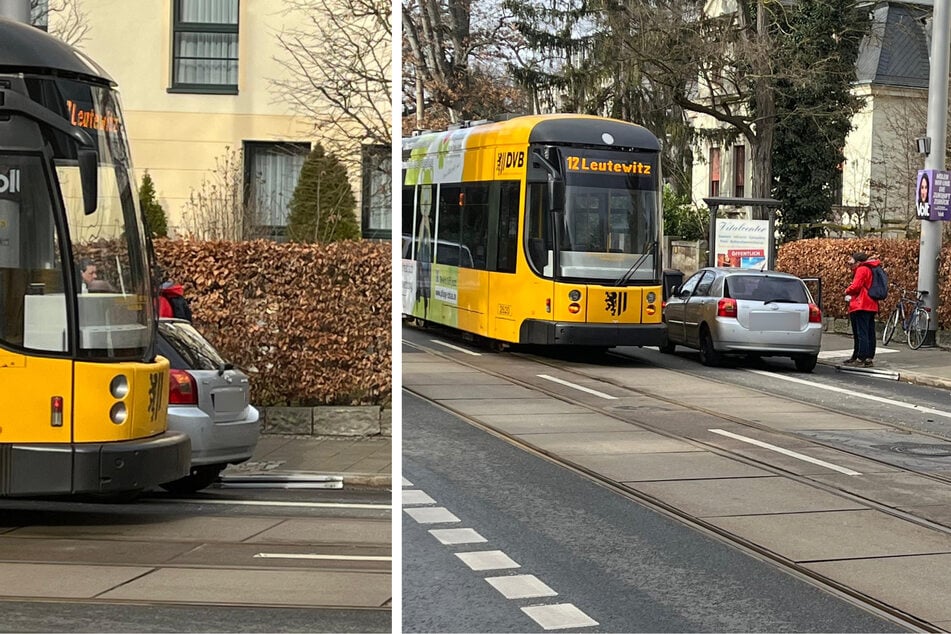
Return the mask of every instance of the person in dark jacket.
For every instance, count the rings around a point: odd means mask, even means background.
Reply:
[[[852,358],[844,362],[844,365],[855,366],[873,367],[876,348],[875,318],[879,309],[878,301],[868,296],[868,290],[872,283],[872,268],[880,266],[880,261],[876,259],[870,260],[864,252],[854,252],[849,259],[849,265],[853,272],[852,283],[845,289],[845,299],[848,304],[849,315],[853,336],[854,345]]]

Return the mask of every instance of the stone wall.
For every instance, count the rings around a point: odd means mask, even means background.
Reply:
[[[682,271],[685,277],[688,276],[700,268],[707,265],[707,241],[690,241],[672,240],[670,243],[670,257],[669,255],[670,268],[678,269]]]
[[[371,406],[317,406],[313,407],[270,407],[261,409],[262,426],[260,431],[265,434],[280,434],[349,437],[392,436],[392,411],[389,407]]]

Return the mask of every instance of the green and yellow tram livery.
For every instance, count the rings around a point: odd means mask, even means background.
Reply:
[[[661,240],[660,147],[657,138],[641,126],[605,118],[576,115],[525,116],[403,139],[402,246],[402,308],[404,315],[508,343],[609,347],[623,345],[662,345],[666,336],[661,317]]]

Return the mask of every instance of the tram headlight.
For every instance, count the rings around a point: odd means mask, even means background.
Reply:
[[[649,291],[646,296],[646,301],[650,304],[654,303],[656,299],[656,295],[653,291]]]
[[[127,410],[125,404],[120,402],[114,404],[110,410],[110,418],[112,422],[118,425],[124,423],[127,418]]]
[[[569,292],[568,296],[570,301],[574,302],[578,302],[582,296],[581,291],[577,290],[578,289],[574,289]]]
[[[581,308],[580,304],[576,303],[571,303],[568,307],[568,312],[572,314],[577,314],[580,312]]]
[[[124,375],[116,375],[112,380],[110,384],[110,394],[117,399],[123,399],[129,393],[129,385],[128,378]]]

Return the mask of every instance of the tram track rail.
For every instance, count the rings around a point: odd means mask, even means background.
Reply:
[[[704,534],[734,546],[759,559],[767,561],[789,573],[868,611],[914,631],[937,632],[945,631],[927,621],[816,571],[679,508],[659,498],[607,477],[597,471],[530,442],[524,438],[452,408],[404,385],[403,389],[441,409],[465,420],[470,424],[531,454],[570,470],[610,490],[689,526]],[[568,396],[552,387],[535,383],[480,365],[476,359],[462,359],[445,352],[404,340],[404,344],[437,357],[505,380],[538,393],[665,437],[687,443],[709,452],[774,474],[929,529],[951,535],[951,530],[947,527],[866,497],[852,493],[783,468],[697,439],[680,436],[660,426],[627,418],[622,413]],[[556,368],[560,373],[598,381],[634,396],[646,396],[694,412],[715,416],[732,423],[802,441],[847,454],[891,468],[896,468],[945,484],[951,484],[951,478],[907,468],[813,439],[800,436],[737,416],[669,398],[646,389],[639,389],[603,378],[591,376],[529,353],[510,351],[506,353],[548,368]],[[806,402],[753,387],[742,386],[755,392],[796,403]],[[717,383],[728,384],[708,377],[701,377],[675,369],[658,368]],[[807,403],[830,412],[843,413],[829,407]],[[865,418],[871,422],[898,429],[895,425]],[[611,353],[622,359],[633,359],[627,355]],[[946,442],[945,438],[929,435]]]

